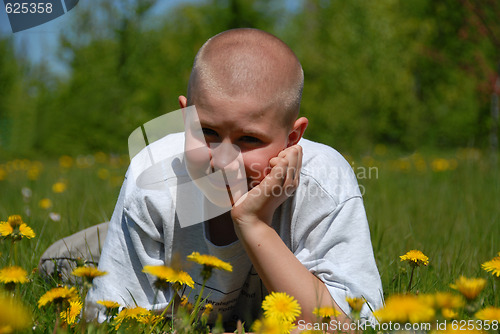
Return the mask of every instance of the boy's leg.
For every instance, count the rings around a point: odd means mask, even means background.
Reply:
[[[100,256],[102,247],[107,234],[108,226],[108,221],[85,229],[55,242],[45,251],[40,260],[38,268],[40,273],[45,276],[50,276],[57,275],[64,281],[74,281],[71,274],[78,263],[82,263],[97,266]]]

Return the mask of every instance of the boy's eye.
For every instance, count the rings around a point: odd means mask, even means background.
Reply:
[[[211,129],[207,128],[202,128],[203,134],[206,136],[214,137],[218,137],[218,136],[217,132]]]
[[[255,137],[249,136],[244,136],[240,138],[241,141],[246,143],[257,144],[262,142],[261,140]]]

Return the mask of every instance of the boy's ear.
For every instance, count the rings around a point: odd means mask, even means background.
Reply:
[[[187,106],[187,98],[185,96],[181,95],[181,97],[180,95],[178,99],[180,107],[181,108],[186,108]]]
[[[187,107],[187,99],[184,95],[180,95],[182,96],[179,96],[179,106],[181,107],[182,115],[182,119],[184,122],[184,126],[186,126],[186,111],[187,110],[183,109]]]
[[[308,125],[308,119],[304,117],[301,117],[295,121],[293,125],[292,129],[288,136],[288,140],[287,147],[293,146],[293,145],[297,144],[302,137]]]
[[[186,121],[186,117],[184,108],[188,107],[187,106],[187,98],[185,96],[181,95],[178,99],[180,107],[181,107],[182,111],[182,112],[184,123],[184,125]]]

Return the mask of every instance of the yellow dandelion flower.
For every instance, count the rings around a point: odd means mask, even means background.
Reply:
[[[32,323],[31,316],[28,309],[22,304],[16,300],[4,295],[0,295],[0,330],[4,329],[8,329],[12,332],[15,332],[27,329],[31,326]],[[9,331],[4,331],[8,333]]]
[[[60,167],[65,168],[70,168],[73,164],[74,160],[72,157],[65,155],[64,155],[59,158],[59,163]]]
[[[98,303],[97,304],[103,305],[106,309],[110,310],[119,308],[121,305],[118,303],[113,301],[105,300],[100,300],[96,302]]]
[[[155,325],[164,319],[165,318],[160,315],[155,315],[151,313],[149,313],[143,316],[139,317],[138,317],[137,321],[142,324],[147,325]]]
[[[211,312],[213,309],[213,305],[211,303],[207,303],[206,305],[205,303],[205,307],[203,311],[202,316],[208,317]]]
[[[67,188],[67,184],[64,182],[60,181],[55,183],[52,185],[52,191],[55,193],[63,193]]]
[[[450,320],[453,319],[457,319],[459,315],[457,312],[452,309],[447,308],[443,308],[441,311],[442,316],[446,319]]]
[[[173,283],[178,283],[182,285],[186,285],[192,288],[194,288],[194,282],[190,275],[187,273],[183,271],[177,271],[177,276]]]
[[[499,252],[499,256],[494,258],[493,259],[482,264],[481,265],[481,266],[485,271],[490,272],[491,272],[492,275],[498,277],[496,278],[500,278],[500,254]]]
[[[107,274],[107,272],[101,271],[94,267],[88,267],[82,266],[84,267],[77,267],[77,268],[73,270],[72,275],[79,277],[85,278],[91,281],[95,278],[101,276],[103,276]]]
[[[76,318],[80,315],[82,308],[83,304],[79,299],[69,300],[69,307],[65,310],[60,313],[60,317],[66,324],[71,325],[76,323]]]
[[[9,217],[7,222],[0,222],[0,236],[12,238],[15,242],[25,237],[30,239],[35,237],[35,233],[27,224],[23,222],[21,216],[17,215],[13,215]]]
[[[11,267],[7,267],[0,269],[0,282],[7,284],[11,283],[15,284],[19,283],[24,284],[22,283],[27,283],[29,280],[27,276],[27,272],[22,268],[17,266],[9,266]]]
[[[53,204],[52,205],[52,201],[48,198],[44,198],[39,201],[39,207],[46,210],[51,208]]]
[[[462,297],[448,292],[438,292],[433,295],[432,296],[434,307],[438,308],[439,309],[456,309],[460,308],[464,306],[465,302]]]
[[[258,334],[276,334],[289,333],[290,331],[287,332],[283,327],[283,325],[281,322],[274,318],[263,318],[265,319],[255,321],[252,326],[252,331]]]
[[[24,223],[19,226],[19,232],[21,236],[22,237],[26,237],[27,239],[31,239],[35,237],[36,236],[32,228],[27,225],[27,224]]]
[[[353,298],[347,297],[346,300],[351,308],[354,312],[360,312],[362,308],[366,301],[364,298],[360,297],[355,297]]]
[[[469,300],[474,300],[481,292],[484,288],[486,284],[486,280],[481,278],[474,278],[470,279],[462,276],[454,283],[449,286],[454,289],[459,291],[463,296]]]
[[[475,315],[476,318],[482,320],[496,321],[500,322],[500,308],[491,306],[482,309],[478,311]]]
[[[255,333],[261,333],[263,328],[263,321],[259,319],[258,319],[254,321],[251,327],[251,331]]]
[[[450,169],[450,165],[451,165],[449,161],[443,158],[437,158],[433,160],[431,164],[433,171],[438,172],[446,171]]]
[[[103,180],[105,180],[109,178],[110,177],[110,173],[108,169],[104,168],[100,168],[97,173],[98,177]]]
[[[171,279],[175,277],[175,270],[167,266],[158,265],[158,266],[147,265],[146,267],[145,265],[142,271],[146,273],[148,273],[158,278],[166,281],[170,281]]]
[[[293,330],[297,328],[293,322],[281,322],[280,325],[280,333],[283,334],[288,334],[292,333]]]
[[[205,306],[205,310],[208,310],[210,313],[213,309],[213,305],[211,303],[207,303]]]
[[[161,266],[163,265],[156,266],[152,266],[148,265],[143,268],[143,272],[148,273],[158,278],[157,280],[174,284],[187,285],[192,288],[194,288],[194,282],[190,275],[185,272],[180,270],[176,270],[167,266]]]
[[[410,250],[405,254],[401,256],[400,257],[401,261],[405,261],[409,263],[410,265],[414,266],[418,266],[422,265],[427,266],[429,262],[428,261],[429,258],[420,251],[418,250]]]
[[[149,314],[151,312],[146,309],[142,307],[136,306],[138,307],[128,308],[129,307],[122,309],[122,311],[120,313],[122,318],[129,318],[136,319],[141,316]]]
[[[57,287],[52,289],[48,291],[43,295],[40,298],[38,302],[38,307],[40,308],[50,303],[54,303],[57,304],[66,301],[74,300],[78,298],[77,291],[75,287],[69,288],[65,286],[61,287]]]
[[[17,226],[19,226],[24,223],[20,215],[12,215],[8,217],[8,222],[14,229]]]
[[[429,322],[433,320],[435,313],[434,309],[423,299],[413,295],[393,295],[388,298],[384,307],[374,312],[374,316],[381,322],[388,323],[386,322],[408,323],[406,322],[417,323]]]
[[[184,295],[181,297],[180,306],[182,307],[186,306],[188,302],[188,298]]]
[[[123,322],[132,320],[133,321],[137,321],[142,317],[149,315],[150,313],[151,312],[146,309],[138,306],[139,307],[129,308],[123,308],[118,314],[115,318],[115,330],[119,329]]]
[[[339,316],[342,313],[336,309],[332,307],[321,307],[319,308],[315,308],[312,313],[321,318],[331,318]]]
[[[286,322],[294,322],[297,317],[301,314],[301,309],[299,304],[296,299],[283,292],[272,292],[271,294],[267,295],[262,303],[262,307],[264,311],[265,318],[274,318],[279,321]]]
[[[14,231],[14,230],[11,225],[7,222],[0,222],[0,236],[5,237],[7,237],[11,235]]]
[[[107,159],[107,154],[103,152],[97,152],[94,154],[94,158],[96,162],[102,164],[106,163]]]
[[[30,180],[34,181],[38,179],[39,177],[40,172],[41,174],[41,169],[37,167],[33,167],[27,170],[27,175]]]
[[[201,254],[197,252],[194,252],[186,258],[189,260],[195,262],[204,266],[207,267],[224,270],[230,272],[232,272],[232,265],[229,263],[223,261],[214,256],[210,255]]]

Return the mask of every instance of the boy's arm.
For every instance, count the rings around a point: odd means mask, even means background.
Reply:
[[[259,184],[237,201],[231,212],[236,232],[264,284],[269,292],[277,291],[286,293],[296,298],[301,306],[302,310],[301,319],[312,323],[315,319],[312,312],[315,307],[332,306],[342,312],[331,296],[324,283],[311,273],[295,256],[288,248],[274,229],[270,226],[274,212],[287,198],[291,196],[298,186],[302,159],[302,148],[296,145],[286,149],[270,161],[271,171]],[[338,319],[347,321],[346,315],[344,319]]]

